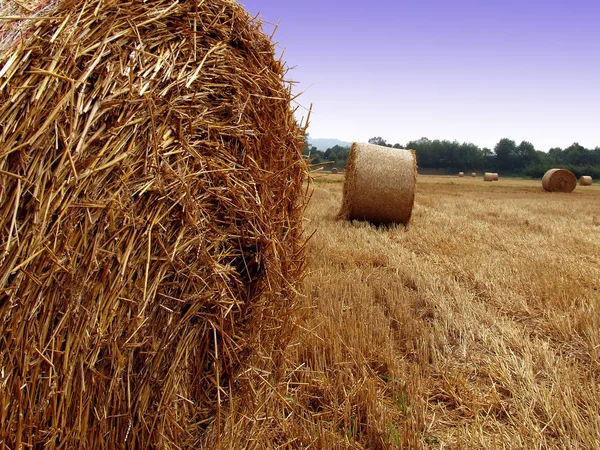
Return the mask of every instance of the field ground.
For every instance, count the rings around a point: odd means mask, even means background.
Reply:
[[[480,178],[419,176],[412,218],[409,227],[376,228],[364,223],[335,220],[341,201],[342,175],[327,175],[316,178],[312,198],[307,210],[305,228],[313,235],[308,244],[309,272],[304,282],[301,314],[295,339],[286,352],[288,371],[275,390],[254,413],[252,431],[258,449],[263,422],[271,426],[270,445],[279,448],[482,448],[546,448],[585,449],[600,448],[600,186],[579,187],[571,194],[544,193],[540,181],[502,179],[486,184]]]

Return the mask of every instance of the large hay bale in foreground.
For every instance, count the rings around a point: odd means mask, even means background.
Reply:
[[[593,183],[593,178],[590,176],[581,176],[579,180],[579,184],[582,186],[591,186]]]
[[[488,182],[494,181],[494,173],[486,172],[484,174],[484,181],[490,181]]]
[[[458,176],[460,177],[464,177],[465,176],[464,172],[459,172]]]
[[[231,389],[244,383],[241,370],[251,358],[265,362],[284,334],[297,283],[303,272],[301,232],[302,184],[307,169],[301,154],[303,141],[290,107],[290,88],[283,80],[285,66],[274,58],[273,43],[238,3],[227,0],[204,2],[142,1],[66,0],[40,10],[38,19],[12,22],[4,30],[0,52],[0,257],[0,442],[9,448],[195,448],[202,432],[213,424]],[[23,8],[17,15],[31,14]]]
[[[351,147],[345,173],[342,206],[338,218],[349,219],[366,220],[375,224],[390,223],[408,223],[412,212],[417,172],[416,157],[414,150],[395,149],[371,144],[353,143]]]
[[[542,185],[544,190],[550,192],[559,192],[570,193],[575,189],[577,182],[576,176],[570,170],[554,168],[547,171],[542,178]]]

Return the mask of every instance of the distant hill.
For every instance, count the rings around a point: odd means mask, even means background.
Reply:
[[[314,146],[320,151],[324,151],[337,145],[345,147],[350,147],[352,143],[335,139],[317,138],[313,138],[309,136],[308,141],[309,145]]]

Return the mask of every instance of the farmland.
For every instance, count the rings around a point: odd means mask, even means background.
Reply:
[[[412,218],[409,227],[376,228],[368,224],[337,221],[335,217],[340,204],[343,175],[317,176],[304,222],[308,234],[314,233],[308,244],[308,274],[305,278],[294,340],[286,351],[287,374],[272,387],[277,391],[245,415],[251,438],[280,448],[596,448],[600,447],[600,212],[600,186],[579,187],[571,194],[552,194],[543,192],[539,181],[501,179],[494,183],[484,183],[481,179],[419,176]]]

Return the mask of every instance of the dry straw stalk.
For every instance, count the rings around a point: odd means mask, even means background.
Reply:
[[[301,222],[306,164],[301,157],[302,137],[290,108],[291,95],[283,63],[274,58],[273,43],[236,1],[218,0],[207,2],[174,2],[170,0],[65,0],[28,9],[13,1],[1,9],[0,80],[0,363],[0,442],[8,448],[195,448],[206,428],[219,428],[221,405],[226,405],[232,389],[243,390],[250,357],[261,362],[261,371],[278,366],[276,347],[285,342],[287,318],[303,268]]]
[[[395,149],[371,144],[353,143],[351,147],[345,173],[342,206],[338,218],[364,220],[377,224],[386,223],[408,223],[412,212],[417,172],[416,157],[414,150],[407,150]]]
[[[547,171],[542,178],[542,185],[544,190],[550,192],[560,192],[569,193],[573,191],[577,184],[577,178],[570,170],[554,168]]]

